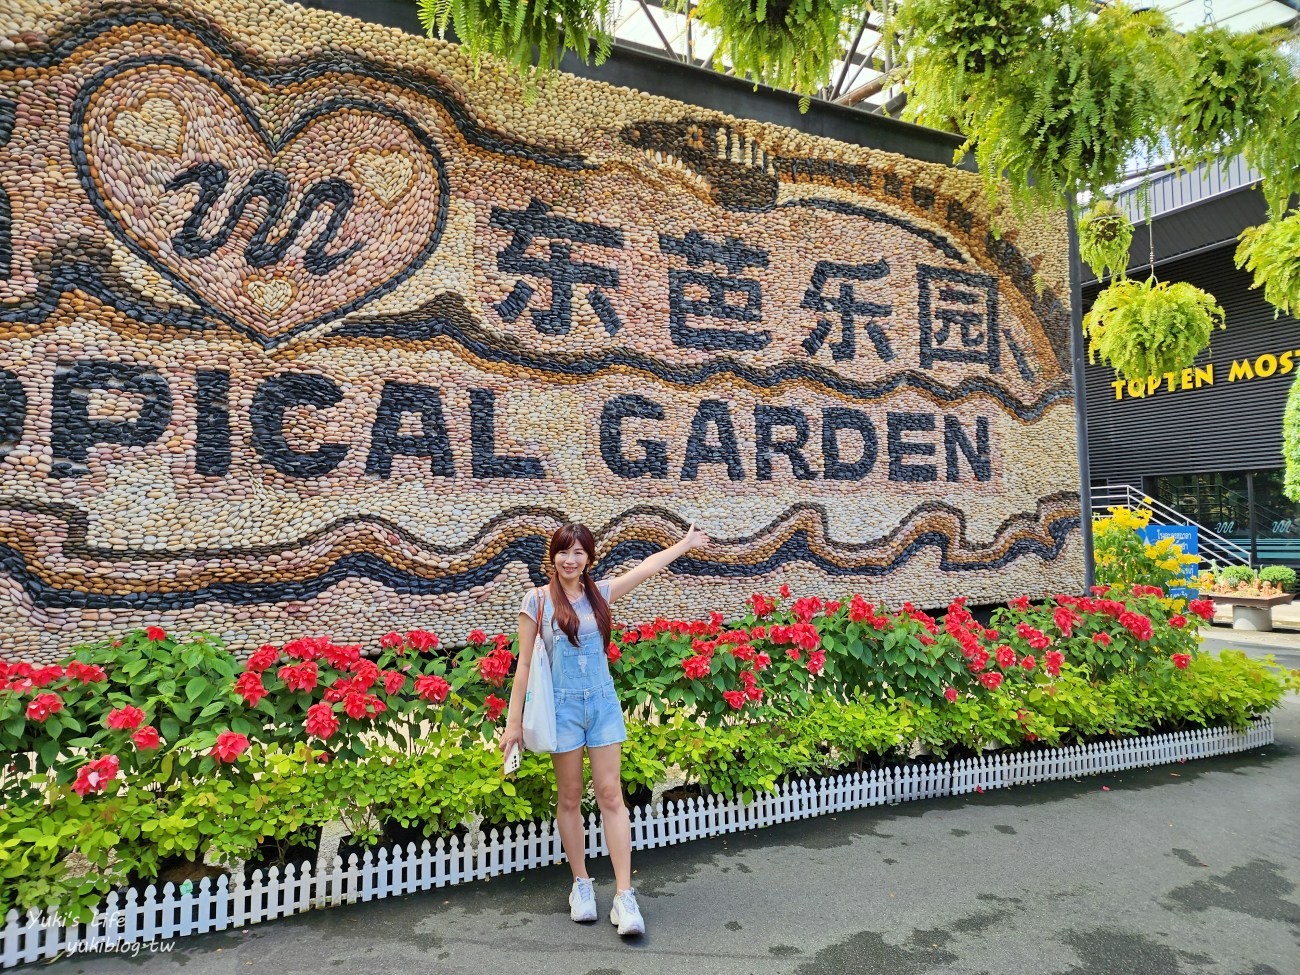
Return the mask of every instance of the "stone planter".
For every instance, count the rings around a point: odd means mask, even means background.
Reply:
[[[1217,603],[1231,604],[1233,608],[1233,629],[1266,632],[1273,631],[1272,610],[1274,606],[1288,604],[1295,598],[1291,593],[1282,593],[1271,596],[1249,596],[1229,593],[1225,594],[1211,593],[1210,597]]]

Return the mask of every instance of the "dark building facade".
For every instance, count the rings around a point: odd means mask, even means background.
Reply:
[[[1244,226],[1264,219],[1262,199],[1248,185],[1175,208],[1153,220],[1157,249],[1157,274],[1161,280],[1186,281],[1211,293],[1225,310],[1227,329],[1215,331],[1210,348],[1198,357],[1193,367],[1144,384],[1119,382],[1110,368],[1100,364],[1087,367],[1086,382],[1090,476],[1094,487],[1127,484],[1250,551],[1252,563],[1300,565],[1300,506],[1283,495],[1282,419],[1288,393],[1300,367],[1300,333],[1296,319],[1277,314],[1250,285],[1252,277],[1234,266],[1235,236]],[[1149,250],[1146,226],[1135,232],[1133,276],[1145,276]],[[1096,281],[1085,284],[1084,305],[1089,308],[1101,287]]]

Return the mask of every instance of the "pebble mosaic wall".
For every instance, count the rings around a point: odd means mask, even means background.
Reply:
[[[218,632],[240,648],[322,631],[351,642],[423,624],[457,641],[472,626],[511,628],[522,590],[539,575],[544,539],[561,520],[585,520],[598,534],[604,575],[672,541],[694,519],[715,539],[616,608],[622,620],[738,609],[747,593],[789,582],[796,591],[936,605],[963,593],[974,603],[1079,588],[1082,580],[1064,218],[1019,225],[1004,215],[995,237],[975,175],[573,78],[553,78],[534,99],[488,64],[477,75],[453,46],[275,2],[100,3],[15,0],[0,17],[0,650],[42,658],[83,639],[146,623]]]

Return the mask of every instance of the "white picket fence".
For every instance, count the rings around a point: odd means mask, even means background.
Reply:
[[[561,862],[564,854],[554,822],[528,823],[464,837],[438,838],[402,848],[377,848],[314,868],[309,864],[254,871],[247,882],[241,877],[206,878],[182,890],[171,883],[109,894],[92,922],[65,924],[54,913],[8,911],[0,937],[0,969],[51,958],[65,951],[111,950],[124,945],[164,942],[187,935],[228,929],[320,908],[406,894]],[[1124,741],[995,754],[955,761],[868,771],[788,783],[747,803],[705,797],[630,810],[633,849],[646,849],[842,811],[1177,762],[1252,749],[1274,742],[1272,719],[1263,716],[1244,732],[1219,728],[1137,737]],[[590,815],[587,826],[587,856],[608,853],[598,815]]]

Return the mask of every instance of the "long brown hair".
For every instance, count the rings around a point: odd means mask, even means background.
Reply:
[[[577,544],[581,545],[587,555],[588,560],[581,577],[585,594],[592,608],[594,616],[603,639],[603,647],[607,647],[611,641],[612,625],[612,616],[609,604],[603,596],[590,573],[591,564],[595,561],[595,541],[593,533],[585,525],[578,523],[566,523],[554,532],[549,543],[548,555],[553,569],[557,554]],[[553,601],[555,623],[574,646],[578,645],[579,620],[555,573],[548,587]]]

